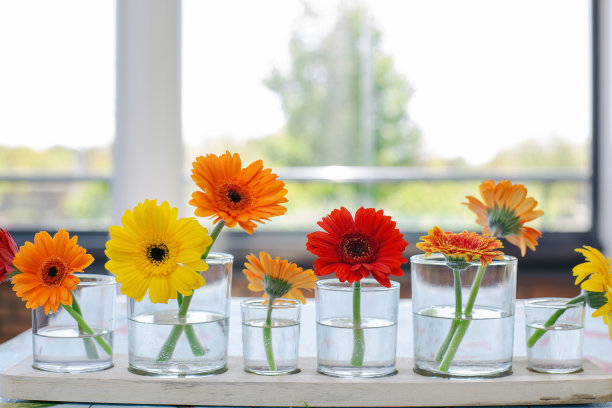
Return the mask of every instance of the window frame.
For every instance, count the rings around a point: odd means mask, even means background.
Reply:
[[[601,72],[601,37],[602,27],[609,18],[601,13],[600,1],[590,0],[591,41],[591,131],[592,135],[591,152],[591,172],[588,176],[591,187],[591,229],[586,232],[545,232],[536,252],[529,252],[525,258],[521,258],[521,266],[534,270],[549,270],[569,267],[581,261],[581,256],[575,253],[574,249],[583,245],[601,247],[600,239],[602,230],[600,224],[602,207],[600,201],[600,190],[603,176],[600,172],[601,158],[601,109],[602,91],[600,87]],[[216,249],[231,252],[236,258],[236,264],[241,265],[243,257],[250,252],[262,250],[272,251],[305,265],[311,264],[314,258],[305,251],[306,234],[312,231],[285,232],[258,230],[255,237],[236,230],[227,230],[223,235]],[[347,180],[327,180],[334,183],[351,181],[366,182],[385,180],[390,181],[455,179],[462,180],[481,180],[490,178],[535,179],[528,175],[510,175],[506,173],[491,174],[478,178],[473,175],[432,175],[414,168],[390,168],[355,167],[347,169],[361,176]],[[79,235],[79,243],[87,248],[96,259],[93,268],[103,270],[106,259],[104,252],[108,231],[75,230],[70,233]],[[280,178],[289,181],[326,180],[322,175],[325,171],[321,166],[310,168],[289,168],[278,171]],[[408,232],[403,234],[410,244],[406,251],[407,257],[418,252],[414,245],[423,233]],[[18,244],[31,240],[37,231],[29,230],[10,231]],[[79,181],[79,177],[32,177],[32,180],[64,181],[69,182]],[[518,250],[506,244],[506,253],[520,257]],[[109,181],[113,187],[119,174],[115,174]],[[0,177],[0,180],[9,180],[9,177]],[[19,179],[26,182],[29,177],[24,177]],[[313,225],[312,230],[318,229]],[[117,54],[118,59],[123,56]],[[576,177],[570,174],[569,178]],[[145,2],[142,7],[147,7]]]

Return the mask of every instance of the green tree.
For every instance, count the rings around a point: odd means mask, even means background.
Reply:
[[[286,129],[280,133],[250,142],[252,148],[265,151],[274,165],[410,165],[415,163],[418,153],[420,133],[408,116],[406,106],[412,94],[409,84],[395,69],[393,59],[381,51],[381,32],[372,25],[370,15],[364,7],[340,7],[337,21],[326,35],[313,40],[312,26],[318,24],[318,17],[308,7],[290,42],[291,67],[287,73],[275,68],[266,81],[266,85],[279,96],[287,119]]]

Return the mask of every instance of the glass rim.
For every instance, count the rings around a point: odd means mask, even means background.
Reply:
[[[447,265],[447,261],[442,253],[433,253],[429,256],[425,258],[425,254],[418,254],[410,256],[410,262],[418,264]],[[518,260],[516,257],[509,255],[503,255],[503,259],[493,259],[490,265],[516,264]],[[470,262],[470,266],[481,266],[481,262],[479,260],[475,260]]]
[[[233,262],[234,257],[230,254],[221,252],[210,252],[205,260],[206,263],[210,265],[225,264],[223,263]]]
[[[109,286],[117,284],[115,276],[111,275],[98,274],[88,273],[81,273],[73,275],[80,279],[80,281],[77,285],[78,287],[93,286]],[[87,281],[84,279],[88,279]]]
[[[276,299],[276,301],[283,301],[283,304],[273,304],[272,306],[263,303],[268,301],[268,298],[249,298],[240,302],[241,308],[259,309],[266,310],[272,308],[273,310],[284,309],[288,309],[299,308],[303,302],[295,299],[283,298]]]
[[[323,279],[315,281],[315,287],[319,289],[341,291],[353,291],[353,284],[346,282],[342,282],[337,279]],[[391,281],[391,287],[386,287],[381,284],[373,278],[368,278],[366,279],[361,279],[360,282],[365,283],[373,286],[361,286],[361,292],[389,291],[398,289],[399,291],[400,283],[396,281]]]
[[[573,298],[553,297],[540,297],[538,298],[533,298],[525,299],[524,303],[524,307],[536,308],[541,309],[569,309],[584,308],[585,305],[584,302],[569,304],[566,303]]]

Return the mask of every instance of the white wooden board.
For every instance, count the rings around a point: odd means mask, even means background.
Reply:
[[[275,406],[305,406],[304,401],[309,407],[414,406],[540,405],[555,404],[580,404],[612,401],[612,375],[585,361],[583,373],[561,375],[539,374],[526,370],[524,360],[514,361],[513,375],[495,379],[472,379],[452,380],[424,377],[412,372],[412,359],[398,359],[398,375],[376,379],[351,379],[333,378],[316,373],[316,358],[305,358],[300,361],[301,373],[287,376],[269,377],[250,374],[243,371],[241,357],[229,357],[229,371],[220,375],[196,378],[166,378],[138,376],[127,371],[127,355],[116,355],[114,368],[96,373],[78,374],[66,374],[43,372],[31,368],[31,357],[0,374],[0,393],[4,398],[15,399],[75,402],[182,405]]]

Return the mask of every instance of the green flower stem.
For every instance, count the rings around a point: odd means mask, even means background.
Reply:
[[[84,320],[82,316],[74,310],[72,306],[62,304],[63,308],[76,320],[80,328],[86,333],[90,335],[94,335],[94,332]],[[108,353],[106,354],[112,355],[112,350],[110,346],[100,335],[94,337],[94,340]]]
[[[206,350],[201,344],[198,339],[194,329],[192,325],[186,325],[184,329],[185,333],[190,345],[192,352],[197,358],[206,354]],[[183,301],[183,295],[177,292],[177,302],[180,310],[181,305]]]
[[[271,298],[269,301],[265,327],[263,329],[263,339],[266,356],[270,372],[271,371],[276,371],[276,365],[274,359],[273,347],[272,342],[272,322],[271,315],[273,310],[272,306],[275,299]]]
[[[353,285],[353,334],[354,340],[353,351],[351,361],[351,366],[361,367],[363,364],[365,344],[364,341],[364,333],[362,328],[361,313],[361,289],[360,282],[356,281]]]
[[[532,348],[535,344],[547,331],[546,329],[537,329],[529,338],[527,342],[528,348]],[[558,310],[554,312],[544,324],[545,327],[548,328],[555,324],[559,317],[569,308],[564,308]],[[586,295],[582,294],[568,301],[566,305],[574,304],[584,302],[586,302]]]
[[[205,348],[197,341],[197,337],[193,328],[191,325],[184,325],[175,325],[159,353],[157,360],[161,362],[171,359],[181,334],[185,331],[192,350],[195,356],[200,356],[205,354],[206,352]],[[181,322],[185,320],[189,306],[193,296],[193,292],[192,295],[184,296],[177,294],[177,301],[180,296],[178,318]],[[222,219],[214,228],[210,236],[212,238],[212,242],[201,257],[203,259],[207,258],[218,236],[225,224]]]
[[[484,274],[486,270],[486,266],[480,265],[473,283],[464,312],[464,315],[469,319],[461,320],[458,326],[449,346],[445,354],[439,369],[443,372],[447,372],[454,357],[471,321],[469,318],[472,312],[476,297],[480,287]]]
[[[95,344],[91,338],[85,337],[83,339],[86,352],[88,359],[99,359],[99,355],[96,349]],[[82,311],[78,302],[76,298],[73,293],[73,299],[72,306],[75,312],[82,317],[83,315]],[[83,329],[79,325],[79,334],[85,333]]]
[[[440,347],[436,356],[436,361],[441,363],[443,357],[446,352],[460,322],[460,318],[462,317],[462,299],[461,284],[460,275],[461,269],[457,269],[453,268],[454,278],[455,300],[455,319],[452,320],[451,325],[446,337]]]

